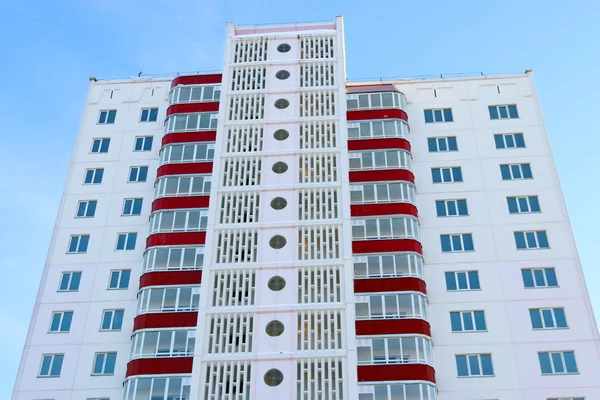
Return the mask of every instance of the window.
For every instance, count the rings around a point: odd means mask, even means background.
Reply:
[[[98,124],[114,124],[116,116],[117,110],[106,110],[104,111],[100,111],[98,122]]]
[[[348,121],[348,138],[351,139],[375,138],[384,137],[394,137],[405,138],[408,136],[409,130],[408,123],[403,120],[385,119],[387,120],[352,122],[354,121]]]
[[[489,113],[491,120],[504,119],[510,119],[519,118],[517,107],[516,105],[495,105],[493,106],[488,106]]]
[[[526,288],[539,288],[554,287],[558,287],[558,285],[555,270],[554,268],[536,268],[532,269],[521,269],[525,289]]]
[[[415,187],[412,183],[404,182],[399,182],[397,183],[367,183],[355,185],[351,185],[350,190],[351,202],[354,204],[400,202],[404,202],[415,203]]]
[[[355,296],[355,308],[357,320],[374,319],[391,319],[414,318],[427,319],[427,301],[425,296],[421,294],[405,294],[389,293],[384,295],[376,294],[364,296],[358,295]]]
[[[549,248],[549,245],[547,237],[546,231],[518,231],[514,233],[517,249],[545,249]]]
[[[186,176],[178,177],[176,176],[159,178],[155,185],[155,197],[157,198],[167,196],[190,196],[209,195],[211,188],[211,175],[198,175],[196,176]]]
[[[486,331],[487,329],[485,320],[484,311],[459,311],[457,312],[450,312],[450,316],[452,332],[479,332]]]
[[[109,282],[108,289],[127,289],[129,284],[131,270],[114,270],[110,272],[110,277]]]
[[[138,167],[131,167],[130,169],[128,182],[146,182],[147,177],[148,173],[148,167],[146,166],[140,166]]]
[[[367,256],[358,255],[354,256],[354,275],[355,279],[360,278],[373,278],[388,277],[411,276],[424,277],[423,266],[423,260],[421,256],[417,254],[407,253],[385,253],[380,255],[371,254]]]
[[[143,203],[143,199],[141,198],[137,198],[135,199],[124,199],[124,202],[122,214],[124,216],[136,216],[141,215],[141,212]]]
[[[444,109],[430,109],[424,110],[425,123],[449,122],[453,122],[453,116],[451,107]]]
[[[198,143],[196,144],[176,144],[164,146],[160,151],[160,164],[175,163],[206,162],[213,161],[215,144],[213,143]]]
[[[153,142],[153,137],[151,136],[146,136],[142,137],[136,137],[135,140],[134,151],[151,151]]]
[[[403,108],[405,101],[404,95],[397,92],[385,92],[383,93],[376,93],[352,95],[353,94],[347,95],[347,106],[348,110],[380,109],[389,108]]]
[[[104,169],[102,168],[98,168],[94,169],[88,169],[86,170],[84,183],[87,184],[101,184],[102,182],[103,175]]]
[[[181,287],[171,286],[167,288],[156,288],[158,287],[145,288],[140,291],[138,297],[138,314],[168,312],[182,312],[197,311],[199,304],[200,286],[192,287],[191,286]]]
[[[208,218],[208,209],[197,209],[194,211],[159,211],[152,214],[150,218],[150,234],[161,232],[181,232],[202,231],[206,231]]]
[[[561,352],[542,352],[538,353],[538,356],[542,374],[545,375],[572,374],[579,373],[575,358],[573,351],[565,351]]]
[[[459,377],[479,377],[492,376],[494,375],[491,354],[475,354],[471,355],[455,355],[458,374]]]
[[[134,250],[136,245],[137,233],[119,233],[117,239],[116,249],[117,251],[126,250]]]
[[[431,168],[433,183],[440,183],[459,182],[463,182],[461,167],[450,167],[446,168]]]
[[[494,137],[496,149],[519,148],[524,148],[525,146],[524,138],[522,133],[514,133],[512,134],[495,134]]]
[[[44,354],[42,357],[42,361],[38,377],[59,377],[61,371],[64,358],[64,354]]]
[[[423,337],[405,336],[404,337],[357,339],[357,359],[359,365],[373,365],[390,364],[413,363],[432,363],[432,349],[431,340]]]
[[[566,320],[565,313],[563,308],[549,308],[545,309],[530,309],[529,312],[533,330],[540,329],[551,329],[568,328]]]
[[[141,110],[140,122],[153,122],[157,121],[158,112],[158,108],[146,108]]]
[[[151,248],[144,253],[143,272],[174,270],[186,270],[201,269],[204,258],[204,245],[197,247],[165,247]]]
[[[507,197],[507,202],[510,215],[511,214],[518,214],[539,212],[541,211],[538,199],[538,196],[522,196],[518,197]]]
[[[172,115],[167,118],[165,125],[167,134],[175,131],[203,131],[216,130],[218,122],[218,113],[201,113],[199,114],[182,114]]]
[[[436,201],[436,209],[438,217],[455,216],[467,216],[468,212],[466,199],[461,199],[459,200],[440,200]]]
[[[456,151],[458,150],[457,145],[457,141],[456,137],[440,137],[436,138],[427,138],[429,152],[441,152]]]
[[[433,384],[429,383],[428,384],[415,382],[405,383],[396,382],[392,384],[382,384],[372,385],[359,382],[359,389],[358,400],[435,400],[437,397],[437,389]]]
[[[89,218],[94,217],[97,203],[97,201],[93,200],[89,200],[87,201],[79,201],[78,204],[77,210],[76,217],[81,218]]]
[[[476,290],[480,290],[480,284],[478,275],[478,271],[463,271],[461,272],[446,272],[445,275],[446,287],[448,291],[457,291]]]
[[[382,150],[376,150],[374,151],[363,151],[349,152],[349,166],[350,170],[361,170],[384,169],[396,169],[401,168],[411,170],[412,157],[408,151],[404,150],[390,150],[386,151]]]
[[[533,179],[531,168],[529,163],[525,163],[521,164],[508,164],[500,165],[501,175],[503,180],[512,180],[529,179]]]
[[[116,331],[121,330],[123,320],[124,310],[104,310],[102,318],[101,326],[100,331]]]
[[[109,149],[110,142],[110,138],[103,138],[99,139],[94,139],[92,145],[91,153],[107,153]]]
[[[357,220],[352,220],[352,240],[390,239],[401,239],[406,238],[419,239],[419,225],[417,220],[413,218],[399,217],[394,217],[388,218],[382,217],[377,219]]]
[[[145,331],[134,333],[131,340],[131,358],[154,357],[176,357],[193,356],[196,333],[195,329],[191,330],[173,330]]]
[[[73,311],[59,311],[57,312],[53,312],[50,326],[49,331],[51,333],[66,333],[70,331],[71,321],[72,323]]]
[[[94,361],[92,375],[114,375],[116,360],[117,352],[107,352],[105,353],[96,353]]]
[[[74,235],[69,238],[70,240],[68,249],[68,253],[86,253],[87,251],[90,235]]]
[[[472,234],[449,234],[445,235],[440,235],[441,242],[442,252],[455,252],[470,251],[474,251],[474,247],[473,243]]]
[[[206,102],[219,101],[220,97],[221,87],[217,85],[205,86],[194,86],[186,85],[172,89],[170,101],[171,104],[179,103],[202,102]]]
[[[81,272],[63,272],[61,278],[58,291],[61,292],[74,292],[78,291],[81,279]]]

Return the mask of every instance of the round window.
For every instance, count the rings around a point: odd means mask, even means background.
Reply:
[[[267,284],[270,290],[275,291],[280,291],[286,286],[286,282],[285,279],[280,276],[276,276],[269,279],[268,284]]]
[[[271,369],[266,372],[264,376],[264,380],[267,385],[272,387],[277,386],[282,383],[283,379],[283,375],[281,371],[277,369]]]
[[[291,50],[291,46],[290,45],[286,43],[281,43],[277,48],[277,50],[281,53],[285,53],[290,51]]]
[[[269,244],[273,249],[279,249],[283,248],[286,244],[287,242],[285,238],[283,236],[279,235],[275,235],[270,239]]]
[[[268,323],[265,330],[268,335],[272,337],[276,337],[281,335],[284,331],[284,327],[283,323],[277,320],[273,320]]]
[[[288,107],[289,105],[289,101],[286,99],[282,99],[284,98],[276,100],[274,104],[276,108],[280,109],[284,109]]]
[[[279,79],[282,80],[288,79],[290,76],[290,75],[289,71],[285,70],[281,70],[277,72],[275,76]]]
[[[284,173],[288,170],[288,166],[286,163],[282,162],[276,162],[272,167],[272,171],[278,174],[280,174]]]
[[[285,198],[279,197],[277,197],[273,199],[270,204],[272,208],[276,210],[280,210],[284,209],[287,205],[287,201]]]
[[[278,129],[280,130],[275,131],[273,135],[276,140],[281,141],[282,141],[288,138],[289,137],[289,133],[287,130],[283,129]]]

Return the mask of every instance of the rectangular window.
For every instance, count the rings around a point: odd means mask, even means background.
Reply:
[[[81,272],[63,272],[61,278],[58,291],[61,292],[74,292],[78,291],[81,279]]]
[[[146,166],[140,166],[138,167],[130,167],[129,177],[128,182],[146,182],[147,177],[148,173],[148,167]]]
[[[450,316],[451,322],[452,332],[481,332],[487,330],[485,319],[484,311],[458,311],[456,312],[450,312]]]
[[[521,269],[524,285],[525,288],[537,288],[558,287],[557,279],[556,274],[554,268],[536,268],[532,269]]]
[[[425,123],[449,122],[453,122],[453,116],[451,108],[447,108],[443,109],[430,109],[424,110]]]
[[[510,119],[519,118],[517,107],[516,105],[495,105],[491,106],[488,106],[489,113],[490,119],[494,120],[501,119]]]
[[[110,138],[101,138],[99,139],[93,139],[91,153],[107,153],[109,149],[110,142]]]
[[[478,271],[463,271],[461,272],[446,272],[445,274],[446,286],[448,291],[456,291],[479,290],[480,288],[480,284],[478,275]]]
[[[125,199],[124,202],[122,214],[124,216],[136,216],[141,215],[141,212],[143,203],[143,199],[142,198],[138,198],[136,199]]]
[[[545,309],[530,309],[529,312],[533,330],[540,329],[553,329],[568,328],[566,320],[565,313],[563,308],[549,308]]]
[[[521,164],[508,164],[500,165],[501,175],[503,180],[514,180],[529,179],[533,179],[531,168],[530,164],[526,163]]]
[[[88,247],[90,235],[74,235],[70,237],[70,240],[68,249],[68,253],[86,253]]]
[[[110,277],[109,282],[108,289],[127,289],[129,284],[131,270],[114,270],[110,272]]]
[[[539,360],[542,374],[556,375],[563,374],[574,374],[579,373],[575,358],[573,351],[564,351],[562,352],[542,352],[538,353]]]
[[[102,318],[101,327],[100,331],[116,331],[121,330],[123,320],[124,310],[104,310]]]
[[[442,252],[455,252],[474,251],[474,247],[473,243],[472,234],[448,234],[446,235],[440,235],[441,242]]]
[[[116,116],[117,110],[103,110],[105,111],[100,111],[98,122],[98,124],[114,124]]]
[[[107,352],[105,353],[96,353],[94,361],[92,375],[114,375],[117,353],[115,352]]]
[[[446,168],[431,168],[433,183],[440,183],[459,182],[463,182],[461,167],[450,167]]]
[[[158,113],[158,108],[147,108],[141,110],[140,122],[153,122],[157,121]]]
[[[507,197],[507,202],[510,215],[511,214],[533,213],[541,211],[539,203],[538,196],[520,196],[518,197]]]
[[[428,138],[428,146],[429,152],[441,152],[456,151],[458,150],[457,145],[457,141],[456,137],[439,137],[435,138]]]
[[[455,216],[467,216],[468,212],[466,199],[460,199],[458,200],[440,200],[436,201],[436,209],[438,217]]]
[[[98,168],[94,169],[86,169],[84,184],[101,184],[102,182],[103,175],[104,169],[102,168]]]
[[[137,237],[137,233],[119,233],[117,239],[116,249],[117,251],[126,250],[134,250],[135,248]]]
[[[96,208],[97,202],[96,200],[88,200],[86,201],[79,201],[78,204],[77,210],[76,217],[81,218],[89,218],[94,217]]]
[[[51,333],[67,333],[70,331],[71,321],[72,323],[73,311],[59,311],[57,312],[53,312],[50,326],[49,331]]]
[[[43,354],[42,357],[41,367],[39,372],[38,377],[59,377],[60,375],[64,358],[64,354]]]
[[[134,151],[151,151],[153,142],[153,137],[151,136],[146,136],[142,137],[136,137],[135,140]]]
[[[455,355],[458,374],[459,377],[479,377],[492,376],[494,375],[491,354],[475,354],[471,355]]]
[[[549,243],[547,237],[546,231],[515,231],[514,236],[515,240],[517,249],[545,249],[549,248]]]
[[[497,149],[522,148],[525,148],[524,138],[522,133],[513,133],[511,134],[495,134],[494,137],[495,144]]]

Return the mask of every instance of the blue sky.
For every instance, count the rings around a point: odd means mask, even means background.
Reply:
[[[247,24],[330,20],[339,13],[345,16],[347,69],[349,79],[410,76],[462,72],[513,73],[533,69],[558,169],[595,308],[600,313],[600,274],[594,252],[598,236],[592,227],[600,225],[600,212],[597,206],[599,166],[595,163],[600,142],[596,121],[600,104],[595,90],[600,86],[598,46],[600,1],[539,1],[505,0],[501,2],[464,1],[330,1],[126,0],[62,0],[51,2],[26,0],[14,1],[0,1],[0,76],[4,76],[0,96],[4,150],[0,162],[4,184],[0,199],[1,221],[5,228],[0,241],[0,265],[5,272],[6,285],[0,293],[4,329],[0,331],[0,341],[5,344],[0,371],[0,398],[9,398],[22,349],[86,95],[89,75],[101,78],[127,78],[141,71],[145,74],[216,70],[221,69],[226,21]]]

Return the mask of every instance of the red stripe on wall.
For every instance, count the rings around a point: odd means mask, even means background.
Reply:
[[[385,119],[402,119],[408,122],[408,116],[404,110],[398,109],[384,109],[380,110],[369,110],[347,111],[347,120],[350,121],[368,120]]]
[[[351,217],[382,215],[392,215],[403,214],[418,217],[418,210],[414,205],[407,203],[381,203],[377,204],[365,204],[351,205]]]
[[[406,181],[414,183],[414,177],[413,173],[407,170],[403,169],[391,169],[387,170],[356,171],[354,171],[349,173],[349,178],[351,183],[360,182],[366,182],[389,181]]]
[[[203,74],[205,75],[200,75],[180,76],[176,78],[172,81],[171,87],[174,87],[178,85],[187,85],[202,84],[221,83],[222,79],[222,74]]]
[[[134,331],[143,329],[160,328],[192,327],[196,327],[198,314],[197,312],[174,312],[172,313],[155,313],[138,315],[134,320]]]
[[[200,102],[196,103],[192,103],[174,104],[168,107],[166,114],[167,117],[173,114],[184,113],[212,112],[218,111],[219,107],[219,102]]]
[[[379,139],[372,139],[350,140],[348,142],[348,150],[352,151],[357,150],[363,150],[386,149],[404,149],[410,152],[411,151],[411,147],[410,143],[406,140],[401,138],[383,138]]]
[[[157,177],[168,175],[174,175],[197,174],[212,173],[213,162],[204,162],[202,163],[191,163],[171,164],[167,164],[162,166],[158,168],[157,173]]]
[[[394,85],[390,84],[373,84],[369,85],[346,86],[346,93],[350,94],[357,93],[365,93],[388,92],[400,92]]]
[[[192,372],[193,362],[193,357],[160,357],[158,358],[145,358],[132,360],[127,365],[126,377],[138,375],[169,374],[188,374]]]
[[[413,277],[399,277],[395,278],[382,278],[360,279],[354,279],[354,292],[357,293],[392,292],[405,291],[417,291],[426,294],[426,284],[422,279]]]
[[[181,197],[169,197],[159,198],[155,200],[152,204],[152,212],[159,210],[168,209],[200,208],[208,208],[209,204],[210,196],[183,196]]]
[[[421,334],[431,337],[430,325],[427,321],[420,319],[413,319],[405,318],[403,319],[392,319],[370,320],[359,320],[355,322],[356,332],[357,336],[396,334]]]
[[[202,131],[200,132],[187,132],[171,133],[164,136],[162,140],[162,144],[163,146],[168,144],[175,143],[207,142],[214,142],[216,139],[216,131]]]
[[[387,240],[375,240],[353,241],[352,244],[352,250],[354,254],[396,252],[401,251],[422,253],[422,247],[420,242],[412,239],[391,239]]]
[[[427,381],[435,383],[435,370],[431,366],[424,364],[392,364],[388,365],[364,365],[358,366],[358,382],[395,381]]]
[[[142,275],[140,278],[139,288],[141,289],[148,286],[177,285],[196,285],[201,283],[202,277],[202,270],[192,270],[190,271],[170,271],[150,272]]]
[[[149,236],[146,241],[146,248],[157,246],[180,245],[186,245],[205,244],[206,238],[206,232],[180,232],[176,233],[164,233],[154,234]]]

